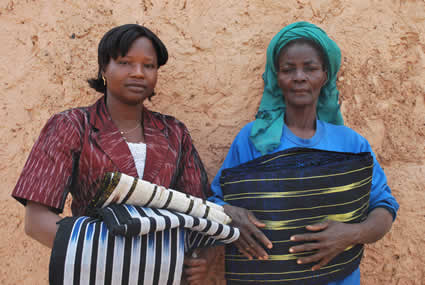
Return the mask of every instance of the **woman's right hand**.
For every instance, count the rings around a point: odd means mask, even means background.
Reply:
[[[52,249],[58,226],[56,223],[62,218],[60,216],[51,211],[48,207],[38,203],[30,201],[28,201],[25,209],[25,231],[27,235],[48,247]]]
[[[257,257],[260,259],[268,259],[268,253],[264,250],[263,245],[267,248],[272,248],[272,243],[263,233],[259,228],[265,227],[265,224],[261,222],[248,210],[240,207],[232,206],[227,204],[223,206],[225,213],[231,217],[232,221],[231,225],[238,228],[240,231],[240,236],[238,240],[234,243],[241,253],[251,260],[253,257]]]

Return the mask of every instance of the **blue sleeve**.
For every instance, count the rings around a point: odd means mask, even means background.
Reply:
[[[391,193],[391,190],[387,184],[386,176],[383,170],[380,166],[368,142],[367,141],[366,150],[372,154],[374,162],[372,182],[370,197],[369,212],[377,208],[385,208],[393,215],[393,221],[396,217],[397,212],[399,208],[399,205]]]
[[[232,144],[224,161],[221,167],[213,180],[211,185],[211,189],[213,194],[212,196],[208,198],[208,200],[217,204],[222,205],[227,204],[227,203],[223,201],[223,193],[220,184],[220,177],[223,169],[230,168],[239,164],[239,157],[237,147],[237,139],[235,139]]]
[[[220,184],[220,177],[223,169],[230,168],[234,167],[240,164],[254,159],[257,155],[253,146],[250,142],[249,137],[251,130],[252,126],[252,122],[244,126],[238,134],[234,140],[222,165],[211,184],[211,188],[213,195],[207,199],[212,202],[214,202],[220,205],[228,204],[223,201],[223,193]]]

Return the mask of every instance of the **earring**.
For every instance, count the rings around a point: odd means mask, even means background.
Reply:
[[[103,81],[105,87],[106,85],[106,80],[104,76],[102,74],[102,77]]]

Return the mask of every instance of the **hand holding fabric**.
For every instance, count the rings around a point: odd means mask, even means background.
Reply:
[[[200,284],[204,281],[205,281],[208,273],[207,262],[206,258],[205,258],[201,255],[199,250],[195,250],[192,254],[191,256],[185,256],[184,264],[185,266],[184,272],[184,276],[187,282],[187,284],[192,285],[196,285]]]
[[[268,259],[268,255],[262,246],[263,245],[267,248],[272,248],[272,243],[263,233],[259,228],[265,227],[265,224],[259,221],[249,210],[242,208],[229,205],[223,205],[225,213],[231,217],[232,221],[231,225],[239,229],[240,231],[240,238],[233,244],[238,248],[240,252],[248,258],[251,259],[254,257],[258,257],[260,259]]]
[[[303,244],[291,247],[289,252],[294,253],[306,252],[316,250],[318,251],[316,253],[307,257],[300,258],[296,261],[300,264],[319,262],[311,268],[314,270],[318,270],[330,262],[336,256],[348,248],[356,244],[356,238],[359,231],[358,224],[348,224],[331,220],[326,220],[326,221],[312,225],[307,226],[306,229],[316,233],[310,233],[292,236],[290,240],[300,242],[307,242]]]

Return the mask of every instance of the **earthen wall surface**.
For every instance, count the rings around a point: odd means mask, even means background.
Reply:
[[[341,93],[342,111],[346,124],[368,139],[388,177],[388,182],[401,206],[398,217],[390,233],[382,241],[368,247],[361,267],[363,284],[425,284],[425,44],[425,0],[289,0],[285,1],[263,0],[224,0],[208,1],[180,0],[100,1],[0,0],[0,172],[3,184],[0,194],[0,284],[47,284],[49,251],[24,235],[24,207],[9,197],[32,146],[45,122],[53,114],[69,108],[91,104],[100,96],[89,88],[86,79],[95,76],[97,69],[97,45],[102,35],[113,26],[128,23],[139,23],[151,28],[165,42],[170,54],[169,63],[160,69],[156,91],[157,95],[149,105],[150,109],[175,116],[187,125],[211,179],[219,168],[232,141],[239,129],[254,118],[262,93],[261,75],[264,69],[266,48],[272,37],[284,26],[295,21],[306,20],[321,26],[339,45],[342,51],[342,64],[338,84]],[[224,284],[222,254],[220,249],[213,260],[207,284]]]

